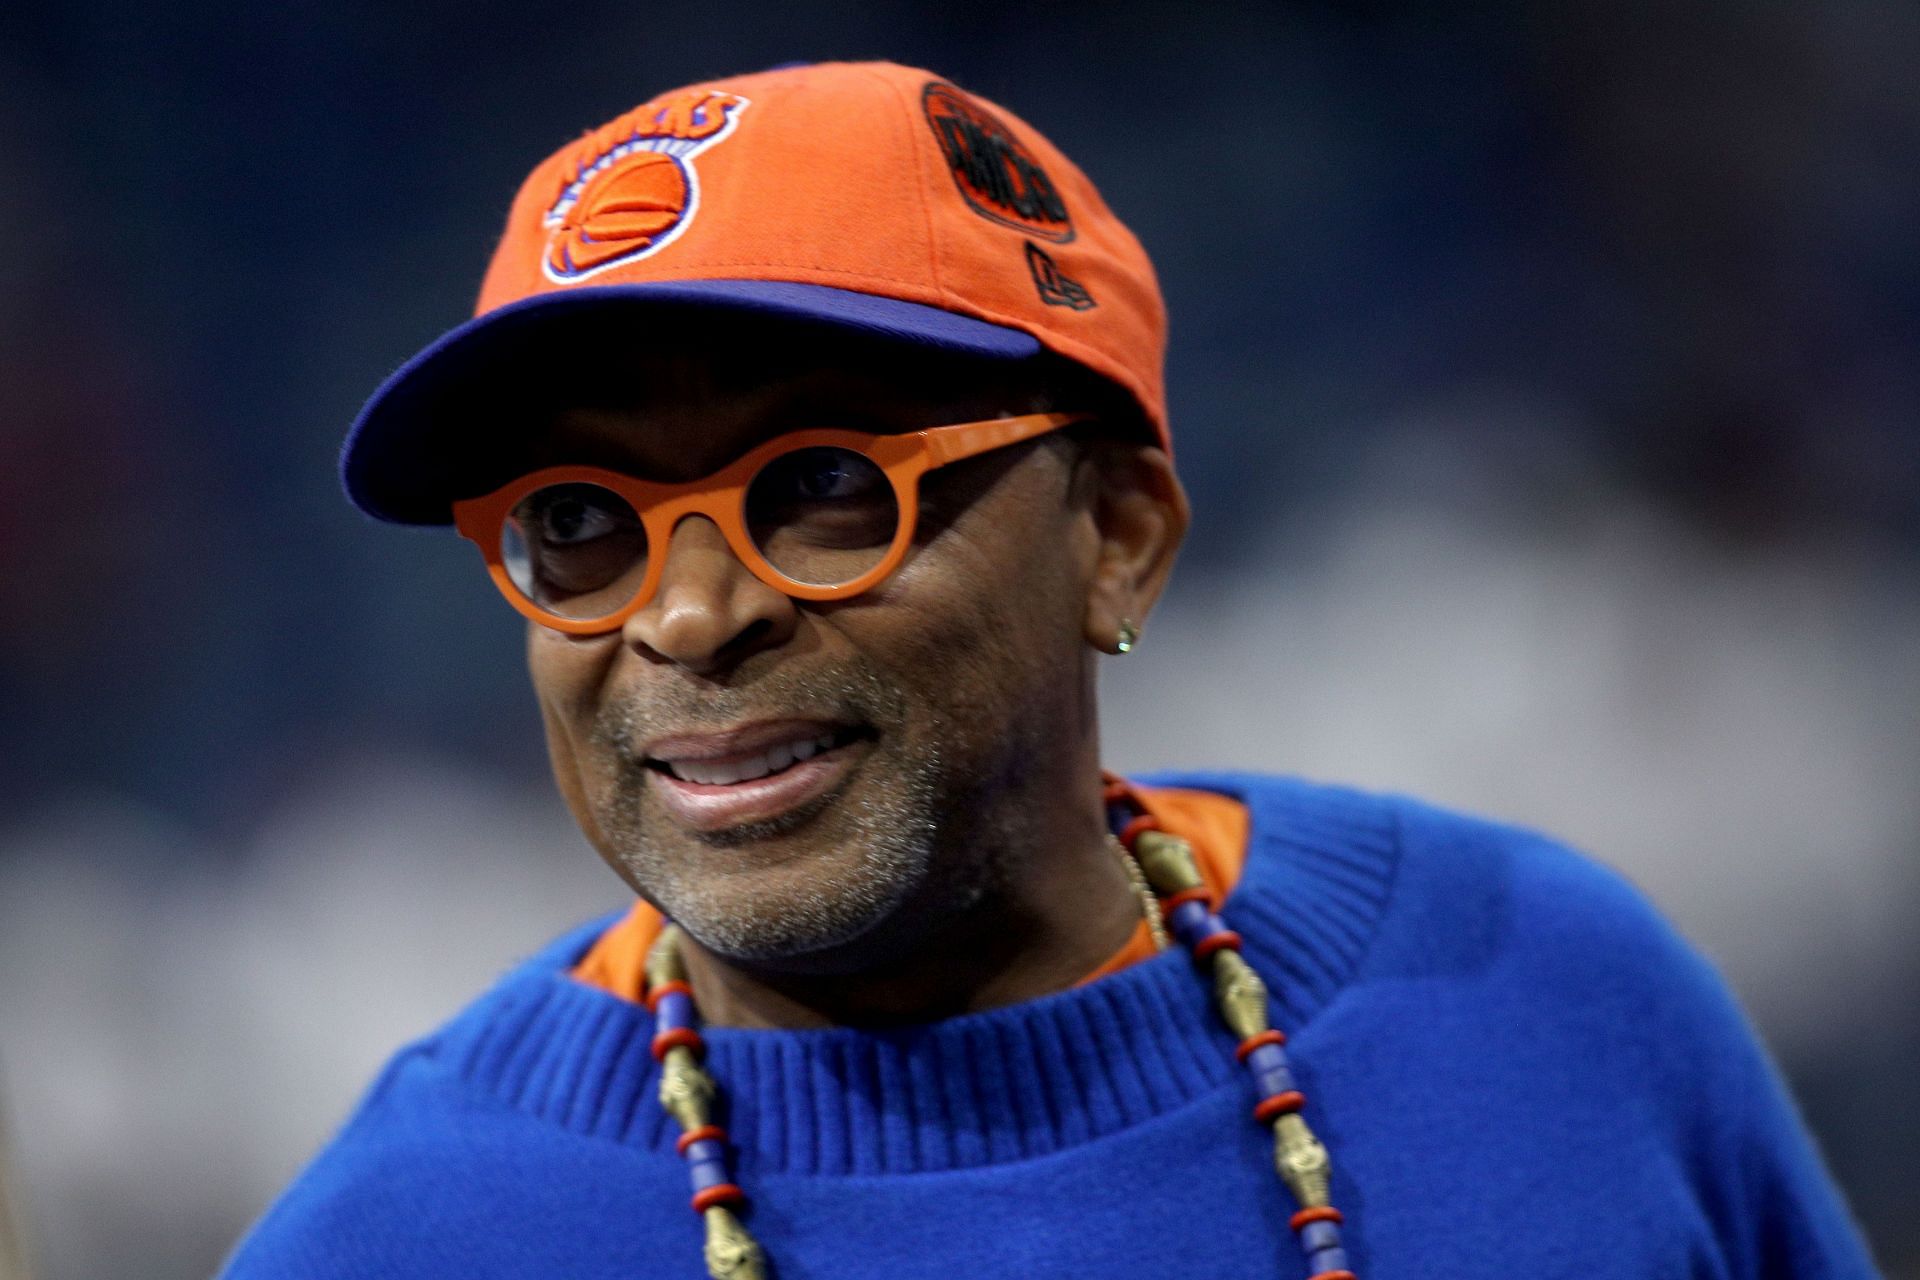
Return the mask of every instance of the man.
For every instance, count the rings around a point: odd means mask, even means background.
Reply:
[[[459,525],[528,626],[527,653],[557,783],[590,842],[639,898],[633,910],[566,935],[387,1068],[349,1124],[236,1250],[230,1276],[972,1276],[1869,1276],[1871,1265],[1774,1074],[1716,977],[1617,879],[1537,837],[1401,801],[1241,774],[1129,783],[1100,773],[1094,669],[1136,643],[1188,521],[1170,457],[1161,381],[1164,320],[1149,261],[1081,173],[1024,122],[922,71],[876,63],[788,68],[665,93],[550,157],[521,188],[472,320],[401,369],[363,410],[342,460],[348,494],[382,519]]]

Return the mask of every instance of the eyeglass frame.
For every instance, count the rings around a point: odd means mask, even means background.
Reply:
[[[897,570],[906,557],[918,527],[918,480],[929,471],[1051,433],[1095,417],[1088,413],[1039,413],[884,434],[836,428],[808,428],[773,437],[707,476],[679,483],[653,481],[600,467],[574,464],[549,467],[525,474],[486,495],[453,501],[452,511],[457,532],[480,548],[495,585],[513,608],[533,622],[571,635],[588,636],[617,631],[656,596],[668,556],[650,549],[668,549],[673,532],[688,515],[704,515],[718,527],[736,558],[761,582],[793,598],[814,602],[846,599],[872,589]],[[776,569],[755,546],[744,516],[749,487],[768,463],[791,452],[823,447],[847,449],[870,460],[891,482],[899,514],[894,538],[878,563],[847,583],[829,586],[799,582]],[[604,488],[627,502],[637,516],[649,550],[646,572],[632,598],[613,612],[596,619],[567,618],[539,606],[514,583],[505,563],[505,529],[514,507],[530,493],[557,484],[589,484]]]

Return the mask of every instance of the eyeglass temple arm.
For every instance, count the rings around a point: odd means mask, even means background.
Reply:
[[[1093,415],[1081,413],[1048,413],[1028,415],[929,429],[918,433],[925,443],[929,468],[937,467],[1039,436],[1071,424],[1089,419]]]

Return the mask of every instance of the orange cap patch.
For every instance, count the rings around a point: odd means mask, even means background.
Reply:
[[[571,173],[548,205],[543,221],[548,233],[542,268],[547,279],[559,285],[581,282],[605,269],[656,253],[687,228],[697,210],[699,187],[692,157],[726,137],[749,102],[742,96],[715,90],[685,90],[664,96],[631,111],[581,140],[561,174]]]
[[[950,84],[936,81],[924,86],[921,103],[961,194],[975,211],[995,222],[1060,244],[1072,240],[1075,232],[1064,200],[1039,159],[997,116]]]

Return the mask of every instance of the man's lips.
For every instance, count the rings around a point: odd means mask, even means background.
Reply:
[[[867,726],[831,724],[823,721],[790,719],[755,723],[714,734],[672,735],[648,742],[645,753],[655,793],[672,818],[688,830],[711,831],[776,818],[838,786],[873,734]]]
[[[809,719],[787,719],[750,723],[717,733],[668,735],[648,741],[642,753],[648,765],[692,782],[722,783],[748,780],[849,742],[854,736],[868,736],[864,727]]]

